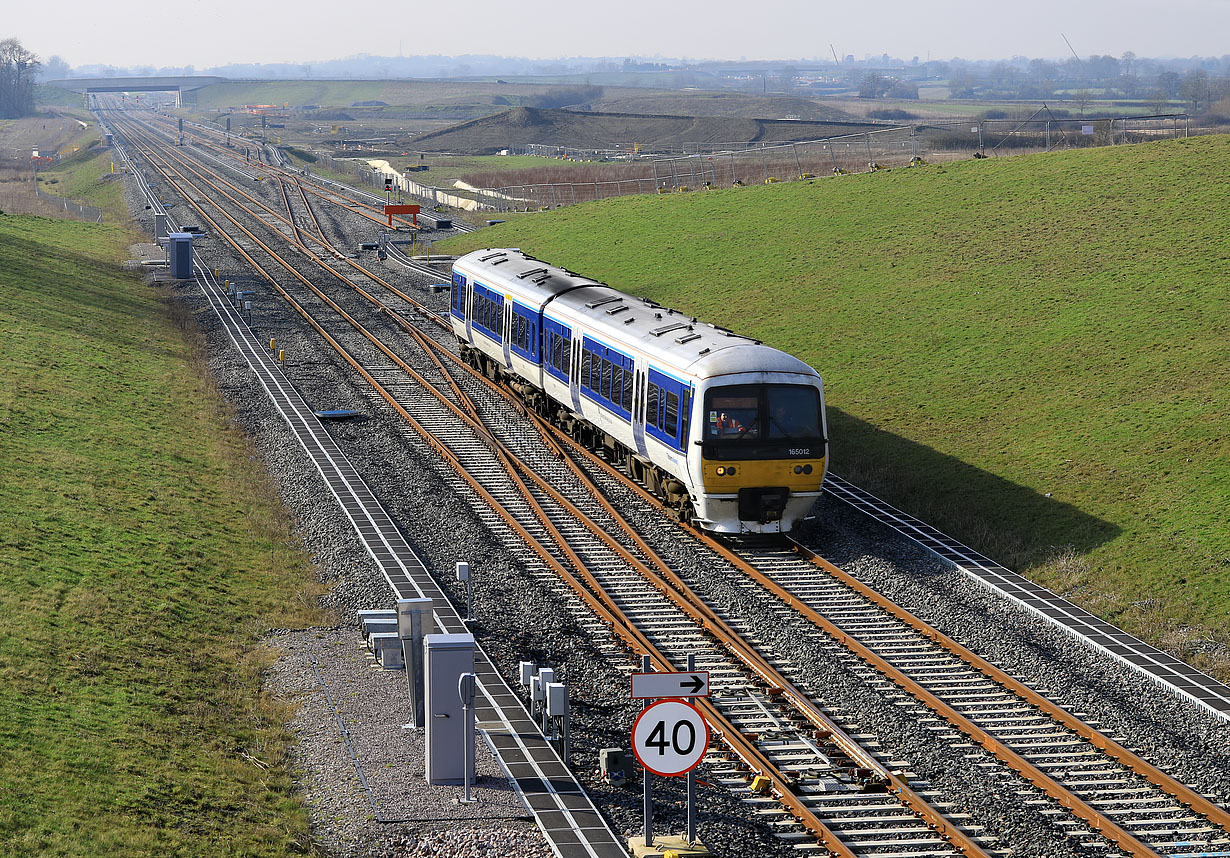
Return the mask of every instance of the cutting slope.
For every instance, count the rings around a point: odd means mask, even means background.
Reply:
[[[592,113],[520,107],[495,115],[474,120],[416,137],[413,142],[415,150],[484,154],[493,154],[501,149],[536,144],[598,149],[606,149],[615,144],[629,145],[636,142],[655,147],[692,143],[740,145],[755,142],[784,142],[794,140],[810,140],[884,126],[867,123],[815,122],[708,116],[681,116],[611,113]]]
[[[835,469],[1146,637],[1200,661],[1201,635],[1189,622],[1223,637],[1230,614],[1230,397],[1230,250],[1225,227],[1230,137],[1208,138],[920,168],[767,187],[612,200],[517,220],[452,242],[454,252],[477,245],[512,246],[763,339],[820,368],[829,388]]]

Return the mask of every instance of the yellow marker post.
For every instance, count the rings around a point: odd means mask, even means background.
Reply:
[[[285,353],[284,348],[283,350],[279,350],[278,354],[278,358],[280,363],[284,364],[285,357]]]
[[[275,339],[271,338],[269,343],[269,347],[271,351],[275,349]]]

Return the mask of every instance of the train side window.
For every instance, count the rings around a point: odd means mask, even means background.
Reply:
[[[645,415],[646,425],[659,426],[659,412],[660,390],[656,384],[649,383],[647,387],[647,402]]]
[[[679,399],[678,395],[671,391],[667,391],[665,399],[664,420],[663,431],[668,435],[675,438],[677,434],[679,404]]]
[[[601,362],[601,384],[600,395],[605,399],[609,401],[611,397],[612,364],[610,360],[604,358]]]
[[[688,433],[690,421],[691,401],[691,392],[689,388],[685,388],[682,392],[681,405],[681,414],[682,420],[678,439],[685,440],[689,437]]]
[[[591,359],[591,352],[583,347],[582,351],[580,383],[585,387],[592,390],[590,383]]]
[[[562,371],[565,377],[571,378],[571,351],[572,341],[570,332],[565,332],[562,339],[563,344],[562,351]]]
[[[631,368],[625,368],[623,372],[621,399],[622,407],[631,413],[632,409],[633,371]]]
[[[623,369],[618,365],[613,365],[613,370],[610,399],[614,405],[619,406],[622,404],[622,395],[621,397]]]

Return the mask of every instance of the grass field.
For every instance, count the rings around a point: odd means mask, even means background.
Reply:
[[[118,268],[131,237],[123,228],[8,215],[0,218],[0,712],[0,856],[279,855],[309,851],[306,812],[293,790],[286,707],[261,694],[261,669],[270,656],[258,643],[270,627],[301,627],[317,621],[315,576],[294,543],[277,497],[212,385],[189,319],[175,314],[153,289]]]
[[[1210,638],[1230,643],[1230,398],[1230,242],[1224,229],[1230,137],[1209,137],[1143,145],[950,164],[757,188],[611,200],[527,218],[452,240],[439,250],[459,253],[478,246],[512,246],[765,340],[820,368],[828,386],[835,470],[1139,634],[1228,677],[1230,666],[1203,655]]]

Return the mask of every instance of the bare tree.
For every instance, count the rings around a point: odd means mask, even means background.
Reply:
[[[1082,88],[1072,93],[1072,101],[1078,106],[1082,119],[1086,109],[1093,100],[1092,93],[1088,90]]]
[[[32,114],[34,110],[33,83],[41,64],[38,57],[28,50],[15,38],[0,40],[0,118],[16,118]]]
[[[1182,80],[1179,87],[1179,95],[1189,104],[1191,113],[1199,113],[1202,107],[1207,107],[1209,102],[1210,85],[1207,72],[1202,69],[1196,69],[1185,76]]]

